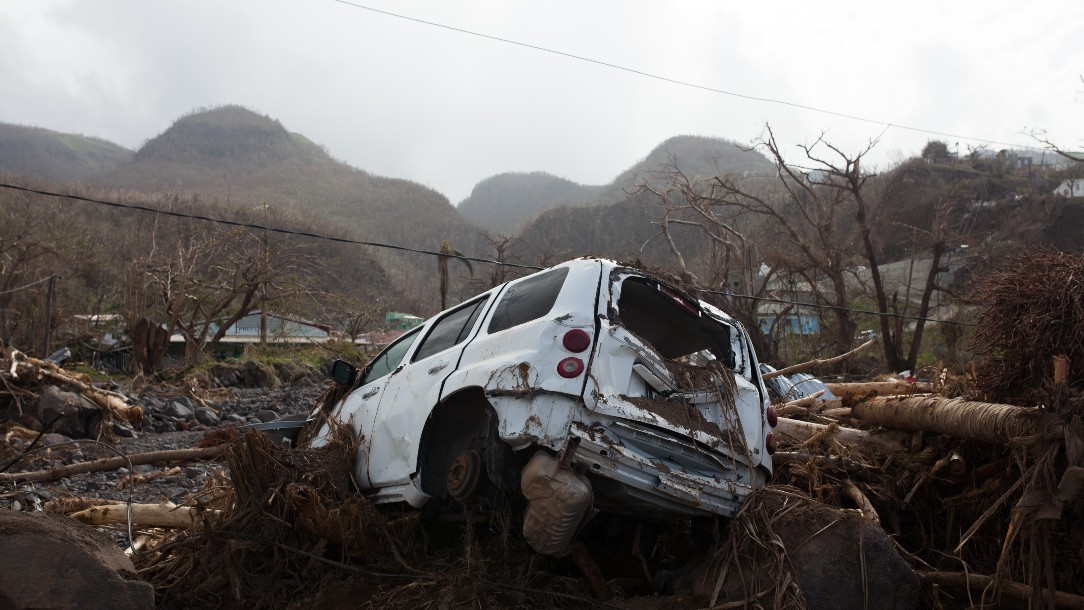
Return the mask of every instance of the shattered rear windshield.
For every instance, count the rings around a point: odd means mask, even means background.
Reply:
[[[617,307],[620,321],[626,329],[647,343],[665,360],[677,360],[706,350],[730,369],[735,368],[735,356],[731,348],[731,339],[729,327],[702,313],[697,302],[679,292],[648,278],[628,277],[622,282]]]

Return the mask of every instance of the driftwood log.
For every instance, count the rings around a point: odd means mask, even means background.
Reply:
[[[1059,433],[1058,427],[1043,411],[1010,405],[969,401],[931,396],[914,396],[910,397],[878,397],[852,405],[851,416],[871,424],[901,430],[921,431],[998,444],[1006,444],[1012,440],[1033,436]]]
[[[168,504],[130,504],[132,526],[147,527],[180,528],[190,528],[200,524],[202,519],[219,517],[222,511],[212,510],[199,510],[194,507]],[[91,507],[72,514],[70,516],[89,525],[105,525],[128,522],[129,517],[129,504],[119,503]]]
[[[848,397],[861,397],[871,395],[885,396],[890,395],[905,395],[927,393],[932,391],[931,384],[923,382],[888,381],[880,382],[840,383],[826,383],[827,388],[835,395],[841,399]]]
[[[217,458],[223,451],[222,445],[213,447],[167,450],[143,453],[64,465],[45,470],[28,472],[0,473],[0,483],[17,481],[36,482],[44,482],[53,481],[79,474],[114,470],[124,467],[161,462],[182,461]]]
[[[83,396],[97,405],[103,410],[111,413],[127,421],[138,430],[142,421],[142,410],[140,406],[128,404],[128,398],[122,394],[95,387],[58,367],[55,363],[34,358],[14,350],[11,357],[12,361],[8,374],[17,379],[26,374],[35,375],[74,388]]]
[[[990,576],[969,573],[953,572],[917,571],[916,573],[921,581],[928,584],[936,584],[940,586],[964,588],[982,592],[995,583],[998,591],[1016,598],[1026,600],[1032,599],[1032,588],[1026,585],[1005,580],[998,581]],[[1084,610],[1084,596],[1058,591],[1051,591],[1047,589],[1040,589],[1043,601],[1052,601],[1059,607]]]
[[[874,454],[894,453],[907,450],[910,434],[898,432],[871,432],[833,425],[818,424],[780,417],[774,432],[783,439],[798,443],[804,442],[814,438],[830,438],[847,447],[863,453]]]

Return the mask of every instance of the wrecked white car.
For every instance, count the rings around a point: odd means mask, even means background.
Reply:
[[[540,554],[565,555],[577,531],[593,509],[658,521],[710,515],[732,516],[750,493],[764,484],[770,475],[775,418],[746,331],[728,315],[643,270],[600,259],[577,259],[497,287],[432,318],[385,349],[361,371],[337,361],[332,375],[350,391],[319,418],[311,446],[325,443],[335,422],[347,424],[360,440],[353,474],[358,486],[376,503],[405,502],[418,508],[433,498],[467,501],[484,489],[503,489],[527,500],[523,529],[526,539]]]

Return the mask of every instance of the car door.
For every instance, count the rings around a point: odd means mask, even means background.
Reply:
[[[361,439],[355,461],[355,480],[360,488],[369,489],[373,487],[368,477],[369,468],[370,442],[380,400],[391,374],[401,363],[421,334],[422,328],[420,327],[405,334],[378,354],[362,372],[358,387],[347,396],[332,415],[333,419],[351,426],[357,438]],[[324,424],[311,445],[320,446],[326,443],[330,429],[329,424]]]
[[[376,419],[373,426],[370,444],[368,479],[374,488],[408,483],[416,468],[421,435],[426,421],[434,406],[439,402],[441,387],[444,381],[458,366],[460,356],[468,338],[474,333],[489,300],[488,294],[445,313],[429,327],[417,348],[413,351],[409,363],[390,375],[381,395]]]

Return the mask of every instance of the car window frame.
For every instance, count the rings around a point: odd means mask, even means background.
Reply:
[[[411,364],[447,351],[466,342],[474,328],[484,316],[484,311],[493,293],[487,293],[451,309],[428,325],[428,329],[409,360]],[[474,305],[474,311],[460,328],[453,343],[437,351],[423,355],[423,350],[441,324],[457,314]]]
[[[486,329],[486,334],[495,334],[515,328],[543,318],[551,313],[559,300],[571,273],[569,267],[555,267],[536,274],[509,283],[501,293],[493,305],[491,314]],[[517,289],[528,283],[541,280],[545,276],[555,276],[560,274],[562,277],[548,309],[537,316],[521,320],[501,328],[493,328],[498,322],[501,312],[501,308],[509,298],[515,298]]]
[[[364,386],[384,378],[391,374],[406,358],[414,344],[421,335],[422,325],[405,333],[378,353],[369,363],[363,371],[359,379],[358,387]],[[401,344],[408,341],[410,343],[403,352],[403,356],[395,363],[395,366],[390,366],[388,371],[378,377],[371,379],[368,378],[378,360],[379,360]]]

